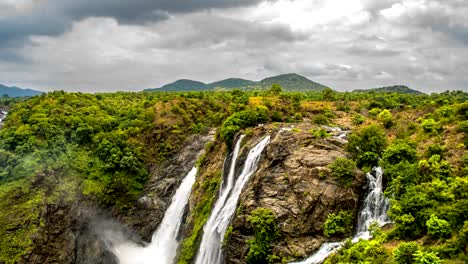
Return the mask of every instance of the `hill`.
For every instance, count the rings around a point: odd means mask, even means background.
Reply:
[[[0,84],[0,96],[6,95],[9,97],[29,97],[42,94],[43,92],[35,90],[29,89],[25,89],[13,86],[11,87],[5,86]]]
[[[278,84],[282,86],[283,90],[296,91],[321,91],[329,87],[320,84],[315,82],[305,77],[294,73],[284,74],[267,78],[260,81],[253,85],[261,87],[264,89],[270,88],[272,84]]]
[[[257,89],[262,90],[269,89],[273,83],[280,84],[284,90],[293,91],[321,91],[328,87],[315,82],[314,82],[307,78],[297,74],[292,73],[288,74],[284,74],[267,78],[257,82],[239,78],[231,78],[207,84],[198,81],[183,79],[174,82],[163,86],[160,88],[153,88],[143,90],[148,92],[155,91],[189,91],[212,90],[216,88],[222,88],[229,89],[238,88],[252,90]]]
[[[377,88],[367,89],[360,89],[352,91],[354,92],[370,92],[372,91],[380,93],[391,93],[396,92],[400,93],[413,94],[423,94],[422,92],[415,90],[403,85],[397,85],[393,86],[390,86]]]
[[[209,89],[205,83],[197,81],[186,79],[181,79],[171,83],[167,84],[159,88],[147,89],[144,91],[192,91],[209,90]]]
[[[225,88],[234,88],[247,87],[255,83],[254,81],[244,79],[236,78],[231,78],[227,79],[211,83],[207,85],[209,88],[213,89],[218,87]]]

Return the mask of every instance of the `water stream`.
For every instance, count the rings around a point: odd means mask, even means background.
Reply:
[[[121,264],[152,264],[157,263],[166,264],[170,264],[174,263],[179,243],[177,239],[181,224],[185,208],[189,199],[192,187],[195,181],[197,172],[197,168],[194,167],[183,180],[176,192],[169,207],[166,212],[163,219],[155,233],[153,234],[151,243],[145,247],[140,246],[134,243],[127,241],[113,246],[112,250]]]
[[[219,197],[213,209],[207,222],[204,227],[204,231],[202,239],[196,259],[196,264],[219,264],[224,263],[222,248],[222,242],[236,209],[239,197],[244,186],[255,172],[262,153],[264,149],[270,141],[270,137],[268,135],[252,149],[250,150],[241,173],[236,179],[235,176],[235,170],[236,162],[241,142],[243,138],[242,135],[237,142],[234,151],[228,176],[220,191]]]
[[[381,226],[391,222],[388,217],[387,212],[389,208],[389,200],[384,197],[382,184],[383,178],[383,171],[381,167],[376,167],[370,172],[366,174],[369,185],[369,192],[365,199],[361,210],[358,217],[358,224],[356,233],[352,240],[354,244],[360,239],[370,239],[371,237],[369,230],[369,226],[374,222],[376,222]],[[329,256],[337,251],[343,246],[343,242],[329,242],[323,244],[313,255],[303,261],[289,263],[292,264],[320,264]]]

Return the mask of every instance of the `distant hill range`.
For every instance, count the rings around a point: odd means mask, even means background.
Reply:
[[[321,91],[329,87],[318,83],[298,74],[291,73],[271,77],[258,81],[254,81],[237,78],[231,78],[211,83],[206,84],[202,82],[186,79],[182,79],[158,88],[145,89],[144,91],[193,91],[224,90],[222,89],[228,90],[236,88],[243,89],[257,89],[262,90],[270,88],[272,84],[280,84],[284,90],[293,91]]]
[[[409,87],[401,85],[396,85],[394,86],[382,87],[378,88],[368,89],[362,89],[352,91],[354,92],[369,92],[373,91],[379,93],[394,93],[394,92],[410,94],[423,94],[422,92],[412,89],[409,88]]]
[[[29,97],[42,94],[43,92],[35,90],[29,89],[25,89],[13,86],[11,87],[5,86],[0,84],[0,96],[4,96],[6,95],[9,97]]]

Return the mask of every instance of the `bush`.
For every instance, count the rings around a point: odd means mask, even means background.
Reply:
[[[354,176],[353,177],[353,172],[356,167],[356,163],[352,160],[344,158],[337,158],[333,163],[329,165],[329,167],[332,171],[332,176],[336,179],[341,183],[347,187],[349,187],[352,183]]]
[[[439,145],[441,144],[432,144],[431,146],[430,144],[425,154],[426,157],[429,158],[434,155],[438,155],[442,157],[444,153],[448,149],[444,146]]]
[[[311,129],[310,132],[314,138],[325,138],[330,137],[330,134],[326,131],[324,129],[320,129],[316,130],[315,129]]]
[[[373,264],[381,264],[388,263],[387,259],[389,257],[387,252],[380,242],[374,239],[369,241],[367,240],[360,240],[356,243],[352,244],[350,240],[346,241],[344,246],[340,251],[333,255],[324,262],[326,264],[342,264],[346,263]]]
[[[457,131],[460,132],[464,133],[468,133],[468,120],[460,122],[459,123],[457,127]]]
[[[371,157],[371,156],[376,157],[374,156],[380,157],[385,148],[387,144],[386,137],[383,130],[379,127],[375,125],[369,125],[356,132],[352,133],[348,138],[347,151],[351,154],[354,159],[358,160],[358,164],[362,167],[364,162],[360,161],[364,156]],[[372,166],[377,165],[377,162],[373,162],[372,164],[366,164]]]
[[[268,121],[268,109],[264,106],[259,106],[254,109],[245,110],[235,113],[226,119],[222,126],[220,130],[220,134],[221,138],[225,141],[228,146],[232,146],[232,142],[236,134],[242,129],[247,127],[252,126]]]
[[[359,114],[355,114],[352,119],[352,124],[356,126],[357,125],[361,125],[359,124],[365,123],[363,122],[367,119],[365,117]]]
[[[383,154],[382,161],[383,164],[395,165],[401,162],[406,161],[410,163],[415,163],[417,160],[417,155],[416,148],[412,145],[406,142],[401,140],[397,140],[388,147]]]
[[[440,125],[433,119],[424,119],[421,125],[425,133],[435,133],[440,131],[441,129]]]
[[[379,108],[374,108],[372,109],[368,112],[370,116],[376,117],[382,110]]]
[[[419,244],[415,242],[404,242],[399,244],[397,248],[394,252],[393,255],[393,259],[396,264],[411,264],[415,263],[413,254],[416,253],[420,248]]]
[[[426,224],[428,231],[429,234],[437,238],[444,238],[449,237],[451,232],[450,225],[446,220],[440,219],[435,215],[433,213],[430,217],[430,219],[426,221]]]
[[[329,124],[329,120],[326,116],[322,115],[318,115],[313,118],[313,123],[317,125],[325,125]]]
[[[249,244],[249,250],[246,256],[247,263],[269,263],[269,259],[272,259],[271,252],[271,243],[280,237],[279,232],[276,222],[276,219],[272,211],[268,209],[264,208],[256,208],[251,214],[248,219],[253,228],[254,233],[254,237],[246,242]]]
[[[351,235],[353,228],[353,215],[351,211],[342,211],[337,214],[332,213],[328,215],[323,227],[324,231],[324,235],[328,237],[333,236],[338,236],[345,237]]]
[[[379,113],[378,118],[383,124],[385,128],[391,128],[389,127],[393,126],[393,116],[389,110],[386,109]]]
[[[442,263],[440,259],[437,255],[437,253],[418,250],[418,251],[415,252],[414,257],[414,263],[417,264],[438,264]]]

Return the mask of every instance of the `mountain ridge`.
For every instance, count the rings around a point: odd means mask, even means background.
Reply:
[[[389,86],[373,88],[369,89],[358,89],[351,91],[354,92],[369,92],[374,91],[380,93],[387,93],[396,92],[410,94],[422,94],[424,93],[414,89],[412,89],[404,85],[392,85],[394,86]]]
[[[259,81],[255,81],[239,78],[230,78],[210,83],[204,83],[199,81],[186,79],[180,79],[174,82],[164,85],[159,88],[153,88],[145,89],[146,92],[159,91],[189,91],[212,90],[220,88],[223,89],[231,89],[235,88],[246,89],[258,89],[262,90],[269,89],[273,83],[281,85],[284,90],[295,91],[321,91],[329,87],[313,81],[305,77],[295,73],[288,73],[265,78]]]
[[[31,89],[17,87],[15,86],[11,86],[11,87],[0,84],[0,96],[6,95],[9,97],[28,97],[42,94],[43,92]]]

